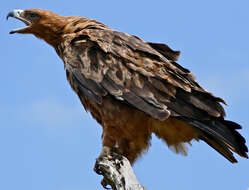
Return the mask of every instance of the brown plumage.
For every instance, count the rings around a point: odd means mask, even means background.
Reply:
[[[215,149],[231,162],[237,162],[232,153],[233,151],[243,157],[248,158],[247,154],[248,150],[245,144],[245,139],[236,131],[242,127],[235,122],[224,120],[225,112],[220,103],[225,103],[222,99],[214,96],[202,88],[196,81],[192,73],[176,63],[180,53],[163,44],[146,42],[135,36],[113,30],[103,24],[91,19],[75,16],[68,17],[60,16],[52,12],[39,9],[30,9],[26,10],[15,10],[9,13],[7,17],[14,17],[26,23],[27,27],[10,32],[12,33],[33,34],[37,37],[42,39],[54,47],[57,53],[63,61],[69,83],[80,99],[85,109],[90,111],[92,115],[103,128],[103,146],[115,147],[133,163],[137,157],[149,147],[152,133],[163,140],[178,153],[186,154],[184,143],[189,143],[193,140],[203,140]]]

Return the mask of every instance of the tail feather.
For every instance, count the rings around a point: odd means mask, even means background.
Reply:
[[[222,155],[228,160],[233,163],[237,163],[237,161],[233,155],[233,154],[222,141],[219,140],[214,138],[207,133],[204,133],[202,132],[203,135],[199,135],[201,136],[199,138],[204,141],[210,146],[213,148]]]
[[[188,118],[180,118],[182,119],[196,128],[199,132],[199,139],[203,140],[231,162],[234,163],[238,161],[234,158],[232,151],[238,154],[242,157],[248,158],[247,151],[248,153],[248,149],[245,144],[245,140],[236,129],[241,129],[240,125],[234,122],[222,119],[215,119],[211,121],[201,121],[195,120]]]

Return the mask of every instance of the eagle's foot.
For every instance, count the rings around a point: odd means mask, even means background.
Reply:
[[[113,188],[107,186],[111,186],[110,183],[113,183],[105,177],[101,180],[101,184],[103,188],[108,190]]]
[[[117,148],[110,147],[104,146],[103,145],[102,151],[99,156],[96,160],[94,168],[94,170],[97,174],[102,175],[103,175],[104,178],[102,179],[101,184],[105,189],[113,189],[115,186],[113,182],[107,177],[105,176],[107,176],[109,172],[106,172],[109,170],[108,165],[102,163],[104,163],[107,161],[116,163],[117,162],[120,160],[122,160],[122,156],[119,152]],[[108,188],[108,186],[111,186],[112,188]]]
[[[103,178],[101,182],[101,184],[105,189],[109,189],[109,185],[113,190],[127,189],[140,190],[146,190],[143,186],[139,184],[133,171],[130,163],[128,159],[120,154],[117,153],[116,150],[108,147],[103,147],[102,153],[100,154],[99,158],[97,158],[94,169],[96,173],[103,176]]]
[[[101,171],[101,169],[98,163],[104,160],[104,159],[108,159],[109,161],[114,160],[117,158],[122,157],[117,148],[104,146],[102,147],[102,151],[99,156],[96,160],[95,167],[94,165],[94,170],[97,174],[102,175],[103,175]]]

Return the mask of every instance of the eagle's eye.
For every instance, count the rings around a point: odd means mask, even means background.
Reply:
[[[29,11],[26,11],[25,14],[26,19],[31,20],[29,21],[33,21],[36,20],[40,18],[40,15],[37,13]]]

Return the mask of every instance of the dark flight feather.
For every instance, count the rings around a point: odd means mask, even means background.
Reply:
[[[203,140],[218,151],[229,160],[232,162],[237,162],[230,151],[231,150],[237,153],[241,156],[247,158],[249,156],[245,153],[249,151],[245,144],[245,140],[235,129],[240,128],[238,127],[240,126],[233,122],[224,120],[219,118],[213,118],[213,120],[205,121],[198,121],[183,117],[179,118],[185,121],[199,129],[201,132],[199,138]]]
[[[169,60],[172,60],[173,62],[177,61],[180,55],[180,51],[175,51],[170,48],[170,47],[165,44],[156,43],[148,42],[148,43],[152,48],[156,50],[164,56]],[[186,71],[186,72],[190,72],[187,69],[183,68],[179,65],[179,67],[180,67]]]

